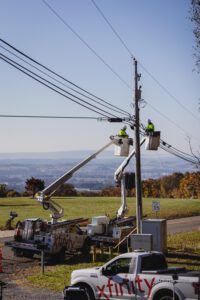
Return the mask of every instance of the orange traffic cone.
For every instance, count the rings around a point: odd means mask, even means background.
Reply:
[[[0,273],[4,272],[3,271],[2,262],[2,248],[0,248]]]

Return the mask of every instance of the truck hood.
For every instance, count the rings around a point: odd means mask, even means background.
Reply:
[[[96,267],[92,268],[82,269],[74,270],[71,274],[71,279],[74,280],[76,278],[81,276],[82,277],[96,277],[98,276],[100,267]]]

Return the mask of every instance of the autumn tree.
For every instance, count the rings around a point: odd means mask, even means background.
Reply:
[[[25,183],[25,187],[26,191],[32,195],[33,198],[35,194],[40,191],[44,189],[45,185],[44,186],[44,182],[43,180],[32,177],[28,179],[27,179]]]
[[[160,184],[159,180],[153,179],[149,178],[151,179],[149,179],[142,181],[142,188],[143,196],[146,197],[152,197],[156,198],[160,197]]]
[[[200,198],[200,172],[195,172],[191,173],[187,172],[180,182],[180,197],[183,198]]]
[[[172,175],[164,176],[160,178],[160,187],[161,197],[167,197],[172,198],[176,197],[177,192],[179,189],[180,182],[181,180],[184,176],[182,173],[173,173]]]

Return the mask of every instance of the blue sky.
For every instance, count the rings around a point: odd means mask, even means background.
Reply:
[[[195,71],[193,26],[190,20],[190,1],[182,0],[96,0],[96,3],[103,12],[114,28],[139,62],[138,70],[141,74],[142,97],[147,103],[140,111],[141,122],[145,124],[148,118],[152,119],[157,130],[161,131],[162,139],[182,151],[189,152],[188,137],[190,137],[194,151],[198,151],[200,146],[200,115],[198,108],[200,85],[200,76]],[[133,91],[113,74],[47,7],[42,0],[31,1],[19,0],[0,0],[0,26],[1,38],[88,91],[133,114]],[[0,152],[32,152],[97,149],[107,143],[109,136],[117,133],[122,125],[92,120],[70,120],[12,119],[0,118],[0,129],[1,143]],[[93,4],[91,0],[46,0],[56,11],[121,77],[130,87],[134,87],[133,70],[133,63],[130,55],[108,26]],[[0,60],[0,98],[1,114],[32,115],[98,116],[51,91],[17,71],[4,62]],[[134,135],[129,128],[128,133]],[[1,47],[1,52],[5,52]]]

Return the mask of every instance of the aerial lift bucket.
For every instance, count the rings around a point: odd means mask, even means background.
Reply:
[[[154,132],[148,133],[150,134],[146,136],[145,147],[146,150],[158,150],[158,148],[160,144],[160,131],[156,131]]]
[[[115,137],[114,140],[114,145],[115,143],[114,150],[114,155],[117,156],[125,156],[125,157],[129,155],[130,144],[131,145],[133,145],[133,139],[131,138],[127,138]]]

